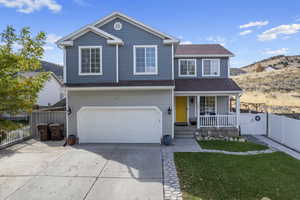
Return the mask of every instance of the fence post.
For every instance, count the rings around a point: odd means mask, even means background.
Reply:
[[[266,135],[268,138],[269,134],[269,114],[270,113],[266,112]]]

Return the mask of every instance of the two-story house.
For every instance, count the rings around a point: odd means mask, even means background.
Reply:
[[[229,76],[229,59],[234,55],[219,44],[197,45],[181,45],[178,39],[154,29],[121,13],[116,12],[93,23],[89,24],[59,40],[57,44],[64,50],[64,80],[66,88],[66,102],[68,110],[67,119],[67,135],[76,134],[80,143],[160,143],[163,135],[170,135],[174,138],[174,125],[190,126],[196,123],[198,129],[206,127],[239,127],[239,96],[242,91]],[[229,96],[236,96],[236,113],[231,113],[229,109]]]

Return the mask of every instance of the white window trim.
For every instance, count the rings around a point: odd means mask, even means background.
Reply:
[[[157,45],[133,45],[133,62],[134,66],[133,73],[135,75],[157,75],[158,73],[158,56]],[[155,54],[156,58],[155,63],[155,72],[136,72],[136,48],[155,48]]]
[[[181,77],[197,77],[197,60],[195,59],[178,59],[178,76]],[[181,67],[180,62],[183,61],[194,61],[195,65],[195,74],[193,75],[187,75],[181,74]]]
[[[220,59],[202,59],[202,76],[207,77],[215,77],[220,76],[220,66],[221,68],[220,63]],[[216,75],[210,75],[212,74],[208,75],[205,75],[204,72],[204,61],[206,61],[207,60],[217,60],[218,62],[218,72],[217,70],[218,74]]]
[[[215,114],[218,115],[218,110],[217,110],[217,107],[218,107],[217,96],[213,96],[215,100],[215,104],[214,107],[215,107]],[[212,96],[202,96],[202,97],[206,98],[206,97],[212,97]],[[200,106],[200,101],[199,101],[199,111],[200,111],[200,108],[201,106]],[[201,97],[201,96],[200,96]],[[200,100],[200,99],[199,100]]]
[[[78,47],[79,53],[79,58],[78,71],[79,69],[78,74],[81,75],[103,75],[102,60],[102,46],[80,46]],[[82,73],[81,70],[81,49],[85,49],[86,48],[98,48],[100,49],[99,54],[100,52],[100,72],[98,73]]]

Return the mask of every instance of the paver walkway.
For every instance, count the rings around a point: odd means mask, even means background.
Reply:
[[[274,149],[276,149],[285,153],[299,160],[300,160],[300,153],[299,153],[280,144],[270,139],[265,136],[255,136],[256,138],[265,143],[269,146]]]

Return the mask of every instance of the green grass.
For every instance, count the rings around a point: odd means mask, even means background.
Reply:
[[[175,153],[175,161],[182,191],[184,200],[260,200],[264,197],[268,197],[272,200],[293,200],[300,199],[300,161],[280,152],[270,153],[272,154],[249,155],[245,156],[237,155],[228,155],[217,153]]]
[[[206,149],[222,150],[226,151],[237,152],[242,152],[259,150],[263,150],[268,149],[268,147],[264,145],[257,144],[250,142],[240,142],[232,141],[214,140],[206,141],[208,140],[204,141],[198,141],[198,145],[199,144],[201,148]]]

